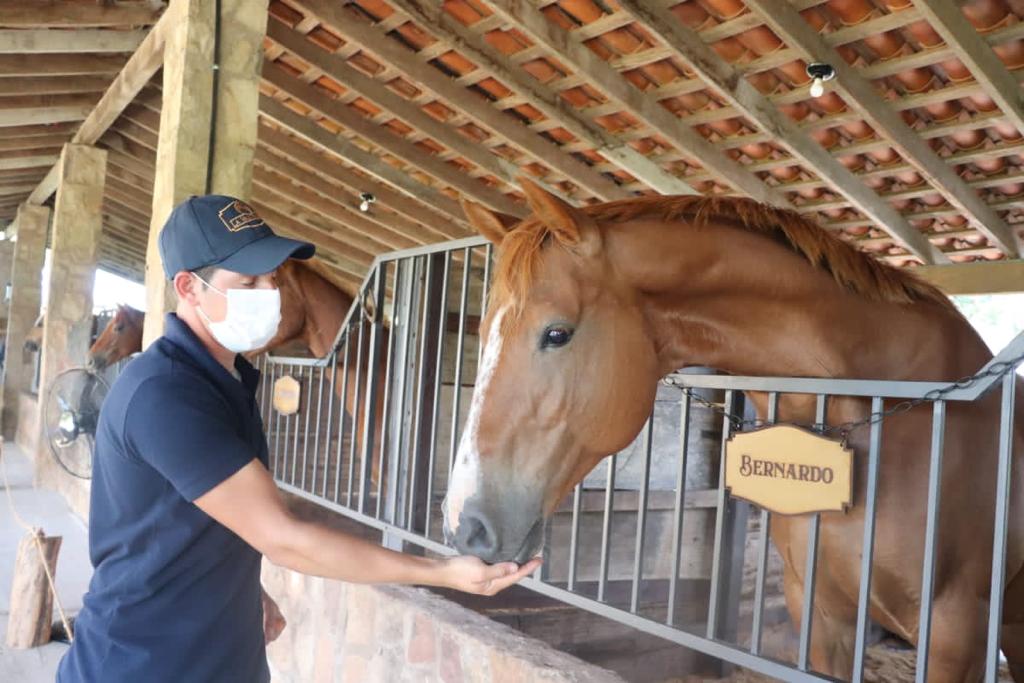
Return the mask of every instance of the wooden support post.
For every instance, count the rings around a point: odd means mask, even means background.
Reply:
[[[173,207],[190,196],[216,192],[248,199],[251,192],[253,158],[257,139],[259,84],[262,61],[262,41],[266,30],[268,0],[221,0],[221,26],[231,26],[230,37],[222,30],[220,50],[216,50],[216,3],[212,0],[177,0],[168,11],[177,13],[166,35],[163,74],[163,98],[146,266],[147,310],[143,343],[146,347],[163,333],[164,314],[175,306],[158,251],[158,235]],[[216,101],[214,97],[214,65],[217,64]]]
[[[46,572],[48,568],[51,577],[55,578],[57,561],[62,537],[46,537],[41,529],[27,534],[20,542],[15,562],[10,599],[10,608],[6,638],[6,645],[13,649],[26,649],[40,646],[49,642],[52,623],[53,597]]]

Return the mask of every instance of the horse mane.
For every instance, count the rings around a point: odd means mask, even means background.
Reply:
[[[705,228],[710,221],[724,222],[773,239],[803,256],[813,267],[827,270],[842,288],[875,301],[906,304],[928,302],[956,311],[954,305],[938,288],[922,280],[912,273],[883,263],[860,251],[812,221],[791,210],[777,208],[745,198],[695,196],[656,196],[625,199],[579,208],[584,214],[599,222],[624,222],[639,218],[652,218],[670,222],[685,219],[695,228]],[[510,297],[516,307],[521,306],[532,281],[538,256],[550,237],[549,229],[536,218],[530,218],[517,225],[502,241],[494,288],[495,295]]]

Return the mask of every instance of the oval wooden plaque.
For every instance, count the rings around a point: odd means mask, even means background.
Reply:
[[[300,386],[297,380],[290,376],[284,376],[275,381],[273,389],[273,406],[280,413],[284,415],[291,415],[299,411],[301,393]]]

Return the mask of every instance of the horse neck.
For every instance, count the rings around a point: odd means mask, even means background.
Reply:
[[[707,366],[738,375],[851,377],[899,379],[954,379],[978,368],[990,354],[966,321],[950,310],[934,303],[901,304],[875,301],[837,285],[831,274],[810,264],[805,257],[763,235],[726,225],[709,225],[701,228],[658,222],[634,221],[604,230],[612,267],[633,283],[655,339],[664,373],[686,366]]]

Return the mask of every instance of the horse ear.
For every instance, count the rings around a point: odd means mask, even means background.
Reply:
[[[494,212],[481,205],[462,198],[460,204],[470,224],[483,236],[496,245],[500,245],[504,238],[521,219],[505,214]]]
[[[527,202],[534,214],[554,235],[559,242],[570,248],[596,247],[597,232],[592,220],[582,211],[572,206],[527,178],[521,177],[518,184],[526,196]]]

